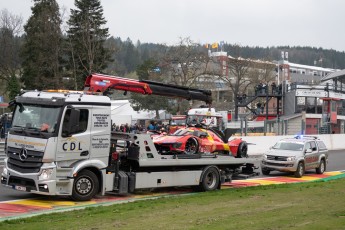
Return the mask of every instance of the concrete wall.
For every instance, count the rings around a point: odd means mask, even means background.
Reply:
[[[264,153],[272,146],[278,141],[284,138],[293,137],[295,137],[292,135],[288,135],[290,136],[246,136],[240,137],[248,143],[248,155],[260,155]],[[314,135],[312,136],[317,136],[319,139],[323,141],[329,150],[338,150],[345,149],[345,134],[325,134],[321,135]]]

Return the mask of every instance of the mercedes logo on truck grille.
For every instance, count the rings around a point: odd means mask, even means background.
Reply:
[[[20,152],[19,157],[21,161],[25,161],[28,157],[27,149],[25,148],[23,148]]]

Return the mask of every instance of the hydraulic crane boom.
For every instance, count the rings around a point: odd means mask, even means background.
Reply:
[[[114,89],[133,92],[151,95],[149,94],[181,98],[189,100],[198,100],[206,102],[207,104],[211,104],[212,100],[211,90],[203,90],[180,86],[170,84],[166,84],[152,81],[144,80],[138,80],[125,78],[114,76],[100,74],[92,74],[88,76],[85,82],[85,90],[96,92],[104,92],[110,89]]]

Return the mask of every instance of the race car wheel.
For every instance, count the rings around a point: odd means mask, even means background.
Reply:
[[[218,167],[212,166],[210,167],[205,168],[202,174],[200,183],[199,187],[199,191],[210,191],[218,189],[220,184],[220,179]]]
[[[325,172],[326,168],[326,164],[324,159],[321,159],[321,161],[318,168],[316,168],[316,173],[319,174],[323,174]]]
[[[74,180],[72,195],[72,199],[79,201],[85,201],[90,200],[95,196],[98,191],[99,187],[99,184],[97,176],[92,172],[88,170],[83,170],[79,172],[77,176]]]
[[[295,177],[300,178],[304,175],[305,171],[305,167],[303,162],[299,162],[297,168],[296,172],[294,173]]]
[[[246,158],[247,156],[248,147],[246,142],[244,141],[243,141],[239,144],[236,157],[239,158]]]
[[[185,153],[188,154],[194,154],[198,153],[199,148],[199,144],[197,139],[195,138],[189,138],[186,143],[185,148]]]

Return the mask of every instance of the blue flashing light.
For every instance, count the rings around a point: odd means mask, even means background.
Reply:
[[[297,135],[293,138],[297,139],[301,139],[305,136],[301,135]]]

